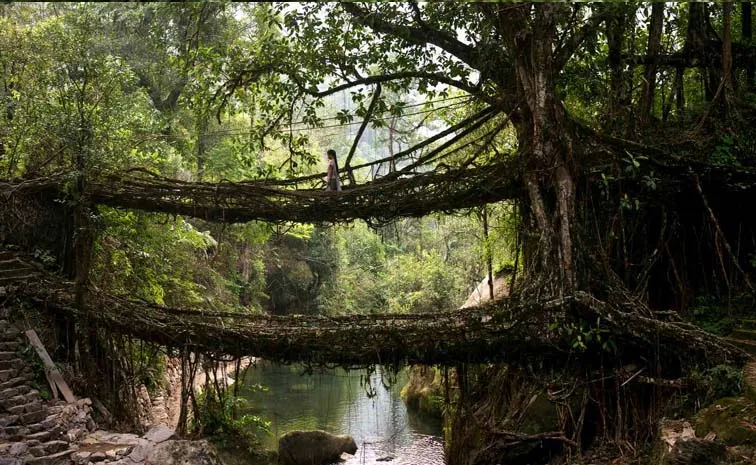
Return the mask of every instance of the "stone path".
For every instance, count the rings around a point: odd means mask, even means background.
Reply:
[[[0,465],[16,465],[24,464],[55,465],[66,462],[67,458],[74,450],[69,445],[70,441],[59,421],[62,407],[50,411],[37,391],[31,385],[34,375],[28,364],[20,357],[18,352],[23,346],[22,333],[5,318],[0,320]],[[73,405],[72,409],[78,409],[80,405]]]
[[[19,254],[9,251],[0,251],[0,288],[25,282],[35,277],[37,271],[34,266],[22,260]]]

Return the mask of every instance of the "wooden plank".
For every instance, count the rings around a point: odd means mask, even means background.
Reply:
[[[60,391],[64,398],[69,403],[76,402],[76,398],[58,370],[43,345],[35,331],[36,330],[30,329],[25,332],[25,334],[43,362],[46,371],[49,375],[49,379],[52,380]]]
[[[50,387],[54,400],[59,400],[58,390],[55,383],[52,378],[50,373],[48,369],[45,369],[45,375]]]

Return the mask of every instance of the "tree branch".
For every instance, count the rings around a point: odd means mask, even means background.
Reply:
[[[447,77],[441,74],[416,71],[401,72],[379,75],[369,76],[351,81],[323,91],[316,91],[308,90],[290,75],[301,89],[310,96],[321,98],[334,94],[343,90],[362,85],[380,84],[380,83],[404,79],[424,79],[434,81],[454,87],[472,94],[478,94],[481,89],[471,83],[458,81]]]
[[[434,157],[444,150],[468,135],[479,128],[502,110],[493,109],[490,107],[474,116],[476,121],[460,133],[456,135],[450,140],[446,142],[426,155],[420,158],[415,162],[408,166],[391,174],[396,177],[401,174],[405,174],[415,168],[430,161]],[[469,118],[464,121],[468,122]]]
[[[686,52],[667,54],[659,54],[655,56],[643,55],[627,55],[623,56],[623,61],[630,65],[647,65],[654,64],[660,66],[664,66],[684,68],[703,68],[708,67],[717,68],[722,66],[722,47],[721,42],[715,41],[709,41],[706,52],[704,54],[696,52]],[[747,45],[740,43],[732,43],[732,66],[740,68],[747,68],[756,62],[756,47]]]
[[[561,47],[555,52],[555,71],[562,70],[567,62],[586,39],[597,33],[599,26],[610,16],[606,11],[599,13],[595,13],[590,17],[585,25],[578,31],[569,37]]]
[[[417,28],[395,24],[387,20],[381,15],[375,12],[368,11],[361,8],[354,3],[341,3],[342,8],[350,14],[357,23],[370,28],[375,31],[397,37],[416,45],[432,44],[444,50],[474,68],[480,68],[481,63],[474,47],[463,43],[443,31],[429,28]]]
[[[381,95],[382,89],[381,84],[378,83],[372,99],[362,123],[359,128],[344,164],[344,168],[349,178],[351,184],[355,184],[355,180],[352,172],[349,168],[352,158],[363,133],[371,119]]]

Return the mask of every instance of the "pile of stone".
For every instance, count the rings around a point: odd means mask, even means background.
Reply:
[[[213,447],[206,441],[190,441],[173,439],[176,433],[171,429],[161,425],[151,428],[144,436],[126,433],[114,433],[103,431],[97,431],[88,435],[80,442],[78,451],[71,455],[71,461],[77,465],[176,465],[180,464],[201,465],[214,465],[218,463],[217,455]]]

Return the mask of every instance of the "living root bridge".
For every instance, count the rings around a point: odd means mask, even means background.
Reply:
[[[183,215],[224,222],[243,222],[254,220],[302,222],[345,221],[356,219],[389,219],[397,217],[417,217],[436,211],[450,211],[515,197],[516,174],[511,164],[498,164],[478,168],[450,170],[446,172],[421,173],[408,178],[384,179],[344,189],[340,192],[331,192],[320,189],[285,189],[269,182],[259,181],[235,183],[228,182],[212,183],[185,182],[157,177],[113,176],[102,182],[90,182],[88,188],[94,202],[111,206]]]
[[[210,312],[162,307],[135,302],[92,291],[82,308],[74,308],[72,296],[62,291],[52,291],[43,296],[38,292],[28,297],[54,311],[71,313],[103,328],[166,346],[189,346],[199,351],[242,356],[255,356],[277,361],[358,366],[373,364],[424,364],[455,365],[459,363],[515,362],[532,357],[557,363],[572,352],[571,343],[558,329],[550,330],[550,322],[576,320],[596,321],[600,318],[608,336],[614,338],[620,351],[629,348],[633,354],[649,354],[660,351],[685,362],[703,365],[744,362],[748,355],[716,337],[684,323],[666,322],[625,312],[609,304],[580,293],[558,299],[524,305],[503,301],[475,308],[428,314],[383,314],[336,316],[276,316]]]

